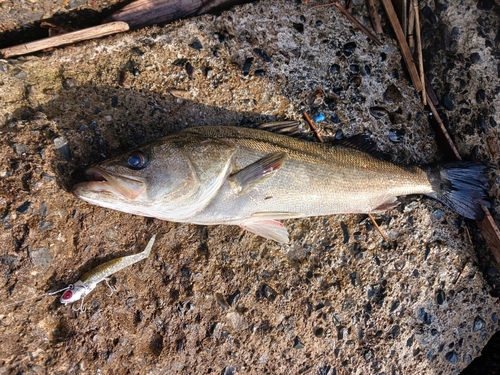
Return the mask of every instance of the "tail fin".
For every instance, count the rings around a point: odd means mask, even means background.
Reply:
[[[450,162],[431,168],[428,172],[429,177],[434,189],[434,193],[429,195],[445,204],[461,215],[467,218],[477,220],[482,220],[484,216],[484,210],[481,206],[490,207],[490,203],[486,200],[489,180],[487,176],[488,165],[480,162]]]

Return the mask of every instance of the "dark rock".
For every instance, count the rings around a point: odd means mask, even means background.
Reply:
[[[492,9],[494,5],[495,1],[493,0],[479,0],[477,3],[477,9],[481,10],[485,10],[488,11]]]
[[[260,48],[255,48],[254,47],[253,52],[263,60],[266,62],[272,62],[272,58],[271,57],[267,52]]]
[[[345,224],[342,220],[340,224],[343,232],[344,237],[343,242],[345,244],[347,244],[348,243],[350,238],[348,228],[346,224]]]
[[[354,42],[349,42],[343,45],[343,52],[346,57],[347,57],[351,56],[354,52],[357,46],[358,45]]]
[[[470,55],[470,59],[473,64],[479,63],[481,61],[481,57],[479,53],[473,53]]]
[[[399,89],[394,85],[390,85],[386,90],[383,95],[383,97],[386,102],[393,103],[400,103],[403,98],[401,93]]]
[[[338,64],[332,64],[329,69],[330,73],[334,73],[335,74],[340,72],[340,65]]]
[[[294,339],[293,348],[297,349],[301,349],[305,347],[304,346],[300,341],[299,337],[297,335]]]
[[[481,89],[477,91],[476,96],[476,101],[479,103],[483,103],[485,100],[485,90],[483,89]]]
[[[245,60],[242,71],[243,75],[244,76],[248,76],[249,73],[254,59],[253,57],[249,57]]]
[[[355,74],[359,73],[360,69],[359,65],[355,64],[351,64],[349,68],[352,73],[357,73]]]
[[[423,308],[420,308],[417,313],[417,318],[418,318],[425,324],[431,324],[432,320],[432,318],[430,314],[426,312]]]
[[[234,375],[235,373],[235,368],[232,366],[226,366],[222,372],[222,375]]]
[[[473,331],[476,332],[484,328],[485,324],[484,320],[479,317],[476,317],[473,324]]]
[[[118,96],[114,95],[115,96],[112,96],[111,101],[111,105],[114,109],[115,108],[118,106]]]
[[[293,23],[293,28],[297,30],[299,33],[303,33],[304,29],[304,25],[301,23]]]
[[[448,361],[453,364],[454,364],[458,363],[459,359],[459,358],[458,354],[454,351],[453,351],[446,353],[445,357],[447,361]]]
[[[421,12],[424,16],[430,23],[433,26],[437,26],[437,18],[432,9],[427,5],[426,5],[422,8]]]
[[[395,143],[399,143],[403,141],[404,139],[405,134],[405,130],[403,129],[390,129],[389,132],[389,140]]]
[[[438,305],[442,305],[444,303],[445,299],[445,292],[442,290],[438,290],[436,293],[436,303],[437,301]]]
[[[25,214],[27,213],[32,202],[26,201],[24,203],[16,208],[16,211],[20,213]]]
[[[55,138],[53,142],[55,147],[59,152],[65,161],[70,161],[72,157],[69,142],[67,138],[63,136],[60,137],[56,138]]]
[[[185,64],[185,68],[186,72],[190,77],[193,76],[194,72],[194,68],[190,62],[188,62]]]
[[[441,103],[444,108],[451,111],[455,109],[455,105],[453,104],[452,100],[449,95],[443,95],[443,97],[441,99]]]
[[[192,48],[196,50],[201,50],[203,48],[202,43],[198,40],[193,41],[191,44],[188,45]]]
[[[257,76],[258,76],[262,77],[266,75],[266,71],[261,69],[258,69],[254,71],[254,75]]]

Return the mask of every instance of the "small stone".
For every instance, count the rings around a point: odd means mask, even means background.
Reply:
[[[437,301],[438,305],[442,305],[444,303],[445,299],[445,292],[442,290],[438,290],[436,294],[436,303]]]
[[[357,46],[358,45],[354,42],[349,42],[343,45],[343,52],[346,57],[347,57],[351,56],[354,52]]]
[[[20,155],[26,154],[28,152],[29,148],[28,146],[24,144],[17,143],[13,145],[13,148],[16,153]]]
[[[69,90],[75,87],[78,87],[78,82],[76,79],[72,78],[65,78],[62,83],[62,85],[65,90]]]
[[[210,79],[214,77],[214,70],[212,68],[208,67],[205,70],[205,74],[206,78]]]
[[[383,95],[383,97],[386,102],[393,103],[399,103],[403,98],[403,97],[399,89],[394,85],[390,85],[386,90]]]
[[[232,366],[226,366],[223,371],[222,374],[223,375],[234,375],[235,373],[235,368]]]
[[[41,267],[46,267],[51,264],[52,259],[49,252],[48,252],[47,248],[39,248],[28,252],[30,253],[29,254],[30,258],[34,266]]]
[[[249,73],[254,59],[253,57],[249,57],[245,60],[242,71],[243,75],[244,76],[248,76]]]
[[[23,80],[27,78],[27,73],[25,71],[21,70],[19,70],[14,76],[19,79]]]
[[[485,90],[483,89],[481,89],[477,91],[476,96],[476,100],[478,103],[482,103],[484,102],[486,97],[485,94]]]
[[[21,205],[16,208],[16,211],[20,213],[25,214],[27,213],[31,204],[31,202],[27,201]]]
[[[423,323],[428,325],[429,324],[432,322],[432,318],[430,314],[426,312],[423,308],[420,308],[417,313],[417,316]]]
[[[115,96],[112,96],[111,101],[111,105],[114,109],[115,108],[118,106],[118,96],[114,95]]]
[[[432,212],[432,214],[433,218],[437,220],[439,220],[443,217],[444,213],[444,211],[440,209],[437,209]]]
[[[267,52],[260,48],[254,48],[253,51],[255,53],[262,59],[266,62],[272,62],[272,59],[269,54],[265,53]]]
[[[369,111],[371,115],[377,119],[379,119],[387,115],[388,113],[388,112],[385,108],[381,107],[370,107]]]
[[[481,61],[481,57],[479,53],[473,53],[470,55],[470,59],[473,64],[479,63]]]
[[[194,68],[190,62],[188,62],[185,64],[185,68],[186,72],[189,76],[193,76],[194,72]]]
[[[39,224],[39,230],[42,231],[44,231],[53,228],[54,224],[52,222],[46,221],[41,221]]]
[[[266,75],[266,71],[261,69],[258,69],[254,71],[254,75],[256,76],[260,76],[262,77]]]
[[[293,23],[294,30],[295,28],[299,33],[303,33],[304,29],[304,25],[301,23]]]
[[[405,134],[405,130],[403,129],[390,129],[389,132],[389,140],[395,143],[399,143],[403,141],[404,139]]]
[[[329,73],[333,73],[335,74],[340,72],[340,65],[338,64],[335,64],[331,65],[329,71],[331,72]]]
[[[69,161],[71,160],[71,152],[69,144],[69,142],[66,137],[62,136],[61,137],[55,138],[53,142],[54,142],[54,145],[64,159],[64,160]]]
[[[483,321],[480,317],[476,317],[474,321],[473,328],[473,332],[476,332],[484,328],[485,324],[484,319]]]
[[[479,0],[477,3],[477,9],[481,10],[485,10],[488,11],[492,9],[494,5],[495,1],[493,0]]]
[[[247,329],[249,325],[246,319],[241,315],[237,312],[228,312],[226,316],[228,320],[231,324],[233,329],[236,331],[241,331]]]
[[[293,348],[297,349],[301,349],[305,347],[304,346],[301,342],[298,336],[297,335],[294,339]]]
[[[360,72],[360,68],[359,65],[355,64],[351,64],[349,67],[349,68],[352,73],[356,73],[356,74]]]
[[[335,124],[336,124],[340,123],[340,119],[338,115],[339,114],[333,113],[331,116],[331,121]],[[335,136],[337,140],[337,134],[339,134],[339,131],[342,132],[340,135],[343,136],[342,130],[338,130],[337,131]]]
[[[230,306],[234,306],[237,303],[241,296],[241,294],[240,290],[236,290],[235,292],[227,297],[227,301]]]
[[[444,108],[451,111],[455,109],[455,105],[453,104],[452,100],[449,95],[443,95],[443,97],[441,99],[441,103]]]
[[[203,48],[202,43],[198,40],[193,41],[191,44],[188,45],[192,48],[196,50],[201,50]]]
[[[457,353],[454,351],[450,351],[452,352],[448,352],[445,356],[446,360],[453,364],[459,363],[458,362],[459,358]]]

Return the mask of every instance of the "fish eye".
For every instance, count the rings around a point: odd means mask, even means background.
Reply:
[[[136,170],[142,169],[147,166],[148,162],[148,157],[144,152],[140,151],[134,151],[128,156],[127,163],[129,168]]]

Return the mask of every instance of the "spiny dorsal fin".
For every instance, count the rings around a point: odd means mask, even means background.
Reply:
[[[378,150],[377,144],[371,139],[369,134],[365,133],[360,133],[347,138],[335,141],[334,144],[343,146],[358,150],[369,154],[372,156],[382,160],[390,160],[390,156]]]
[[[263,123],[258,125],[258,129],[269,131],[276,133],[290,136],[299,137],[302,135],[303,130],[299,121],[294,121],[292,120],[290,121],[279,121]]]

